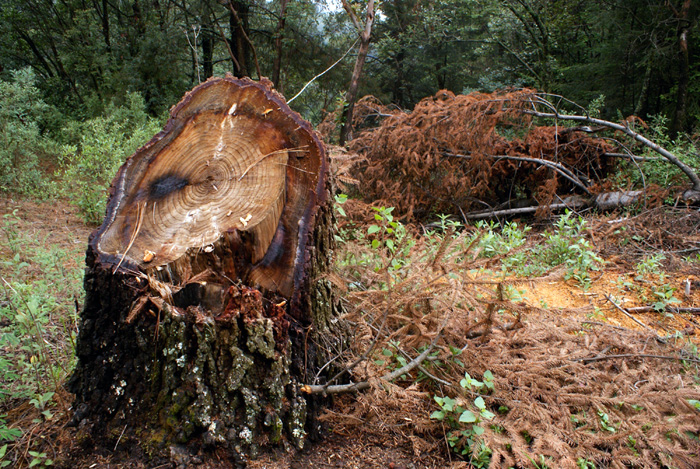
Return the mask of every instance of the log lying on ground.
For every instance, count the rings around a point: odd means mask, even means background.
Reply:
[[[468,220],[484,219],[505,216],[514,216],[534,213],[543,210],[550,210],[550,211],[567,209],[576,210],[589,207],[601,210],[611,210],[626,207],[634,204],[643,202],[644,191],[618,191],[616,192],[601,193],[594,197],[590,198],[579,196],[572,196],[561,200],[561,202],[547,205],[534,205],[522,207],[488,210],[464,213],[464,218]]]
[[[267,444],[302,447],[307,434],[317,430],[313,423],[314,397],[300,394],[300,383],[323,383],[317,372],[343,340],[337,317],[341,308],[328,280],[324,280],[334,242],[325,149],[307,122],[300,118],[268,84],[228,77],[211,79],[192,90],[172,111],[166,127],[127,161],[116,176],[103,225],[91,235],[87,252],[86,295],[77,347],[78,363],[68,386],[76,394],[74,423],[79,425],[87,442],[96,446],[129,448],[156,459],[172,453],[175,463],[188,466],[188,456],[204,450],[214,450],[225,465],[235,465]]]

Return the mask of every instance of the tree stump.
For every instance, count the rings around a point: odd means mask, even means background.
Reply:
[[[78,425],[85,445],[112,449],[115,445],[154,460],[187,467],[201,452],[214,451],[224,466],[241,463],[267,445],[301,448],[308,434],[316,432],[313,397],[301,393],[301,384],[323,381],[323,365],[342,345],[344,336],[337,320],[341,306],[324,274],[329,269],[334,242],[326,155],[322,144],[308,123],[289,108],[268,82],[215,77],[191,90],[174,109],[164,129],[126,161],[114,179],[103,225],[91,235],[86,255],[85,300],[77,345],[78,363],[68,385],[75,397],[73,424]]]

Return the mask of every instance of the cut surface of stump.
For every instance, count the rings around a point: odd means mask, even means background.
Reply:
[[[86,295],[77,347],[78,363],[68,386],[76,395],[74,422],[96,448],[115,444],[115,436],[122,436],[119,444],[152,458],[168,458],[177,466],[202,451],[224,451],[237,464],[268,444],[302,447],[307,432],[315,433],[312,398],[299,393],[300,384],[323,381],[322,366],[342,343],[337,328],[340,306],[329,281],[324,280],[334,243],[325,149],[311,128],[267,83],[229,77],[211,79],[192,90],[173,108],[166,128],[126,161],[113,181],[104,223],[91,237],[87,251]]]

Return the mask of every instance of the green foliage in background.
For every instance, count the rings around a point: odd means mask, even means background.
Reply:
[[[0,191],[39,196],[45,195],[46,184],[40,167],[42,156],[56,150],[53,142],[42,134],[42,129],[53,110],[44,102],[41,92],[36,86],[37,77],[31,68],[12,71],[10,81],[0,81]]]
[[[64,146],[60,162],[62,177],[61,193],[78,206],[85,221],[91,224],[99,224],[104,216],[107,197],[107,190],[118,169],[130,155],[147,142],[163,128],[161,122],[148,116],[143,98],[137,93],[127,94],[127,102],[122,106],[110,106],[104,116],[91,119],[84,122],[72,122],[65,130],[65,134],[72,143]]]

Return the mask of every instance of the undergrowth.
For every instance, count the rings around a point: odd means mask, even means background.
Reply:
[[[0,383],[0,409],[10,409],[14,403],[27,402],[36,410],[38,416],[30,425],[34,426],[53,418],[54,394],[62,385],[73,366],[75,358],[74,349],[78,323],[77,306],[82,300],[82,270],[83,244],[77,245],[70,251],[52,244],[50,240],[51,233],[47,232],[37,237],[34,233],[20,229],[22,221],[15,212],[4,214],[0,222],[0,235],[7,242],[0,258],[0,351]],[[7,419],[0,415],[0,467],[5,467],[13,448],[12,442],[29,434],[29,427],[8,426]],[[53,462],[47,455],[29,448],[27,465],[49,465]],[[12,460],[17,460],[17,455],[13,455]]]
[[[90,224],[100,224],[104,216],[107,198],[107,190],[118,169],[135,150],[147,142],[162,129],[162,122],[149,117],[145,111],[145,103],[140,93],[127,94],[127,103],[122,106],[110,105],[104,115],[82,122],[72,122],[63,130],[69,143],[64,146],[60,159],[61,175],[60,194],[66,197],[78,206],[85,221]]]
[[[354,205],[345,196],[337,197],[341,253],[338,257],[339,273],[347,280],[348,317],[357,332],[352,354],[346,357],[347,364],[365,355],[368,361],[352,370],[354,381],[368,380],[373,388],[347,408],[347,420],[333,413],[333,424],[352,428],[358,421],[401,432],[401,423],[409,419],[411,431],[405,435],[417,453],[441,447],[474,467],[606,467],[610,459],[650,467],[687,467],[700,449],[697,428],[700,377],[698,349],[680,335],[658,342],[639,332],[609,327],[598,306],[592,307],[586,321],[576,320],[562,312],[527,306],[515,284],[520,281],[538,282],[538,276],[568,280],[584,290],[591,286],[591,275],[605,264],[591,241],[587,221],[570,211],[555,219],[551,227],[534,237],[529,226],[513,222],[480,222],[467,227],[445,215],[419,232],[411,226],[403,226],[391,208]],[[639,262],[637,272],[656,282],[664,274],[659,255]],[[432,344],[437,346],[421,366],[387,383],[382,378],[404,367]],[[645,355],[678,358],[659,360],[640,358]],[[607,360],[606,353],[630,358]],[[671,375],[683,376],[678,381],[668,382]]]

